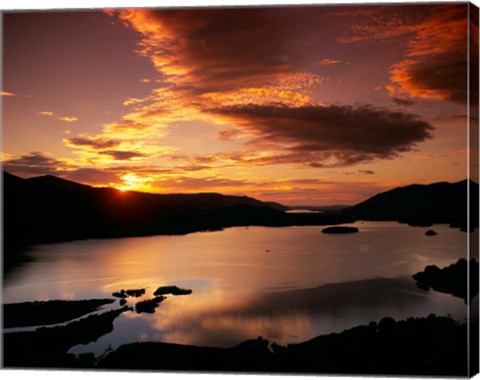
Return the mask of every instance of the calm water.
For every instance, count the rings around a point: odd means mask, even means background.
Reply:
[[[34,260],[6,279],[3,294],[4,303],[35,300],[104,298],[121,289],[147,287],[146,298],[150,298],[157,287],[163,285],[175,285],[192,289],[194,294],[186,296],[171,296],[160,304],[155,314],[124,313],[114,322],[114,331],[88,346],[75,346],[71,352],[103,352],[109,345],[113,347],[129,342],[157,340],[167,342],[215,346],[233,346],[244,340],[261,336],[281,344],[304,341],[320,334],[338,331],[387,316],[402,319],[412,316],[443,315],[451,314],[459,319],[467,317],[464,301],[442,293],[419,291],[410,276],[430,264],[446,266],[467,255],[467,234],[441,225],[433,227],[439,234],[434,237],[424,236],[426,228],[414,228],[392,222],[357,222],[360,233],[343,235],[328,235],[320,233],[323,227],[289,227],[283,228],[249,227],[230,228],[224,231],[195,233],[183,236],[167,236],[79,241],[38,246],[30,252]],[[129,298],[131,306],[139,299]]]

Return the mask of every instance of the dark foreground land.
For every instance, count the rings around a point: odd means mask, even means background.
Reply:
[[[88,317],[61,327],[41,328],[31,332],[4,333],[4,367],[41,368],[93,368],[110,369],[215,371],[251,372],[377,374],[451,376],[467,376],[467,325],[446,317],[410,318],[405,321],[395,321],[391,318],[384,318],[378,323],[372,322],[368,325],[355,327],[338,334],[322,335],[304,343],[280,346],[260,338],[244,342],[232,348],[203,347],[151,342],[127,344],[98,358],[89,353],[75,356],[66,352],[76,344],[87,344],[112,331],[115,318],[130,308],[126,307]]]
[[[70,323],[65,326],[45,327],[38,328],[34,331],[5,333],[3,335],[3,347],[4,351],[3,364],[6,367],[58,368],[69,368],[82,367],[82,357],[78,358],[72,355],[66,353],[72,347],[79,344],[87,344],[95,341],[102,336],[113,331],[113,321],[122,313],[131,309],[126,306],[118,309],[98,314],[91,315],[85,318]]]
[[[404,375],[463,376],[467,375],[467,324],[460,324],[449,318],[431,315],[427,318],[413,318],[397,322],[390,318],[384,318],[378,323],[373,322],[366,326],[359,326],[340,333],[320,336],[304,343],[288,345],[284,347],[273,343],[269,351],[269,342],[261,338],[250,340],[231,348],[198,347],[163,343],[135,343],[122,346],[98,362],[98,368],[121,369],[130,369],[212,371],[305,373],[388,374]]]
[[[59,300],[26,302],[14,304],[5,304],[3,307],[3,327],[6,328],[44,325],[51,325],[69,321],[87,314],[98,310],[100,306],[113,303],[114,299],[92,299],[90,300],[68,301]]]
[[[479,263],[473,258],[468,261],[464,259],[459,259],[456,263],[441,269],[435,265],[428,265],[423,272],[419,272],[412,276],[416,282],[418,287],[427,291],[431,289],[439,292],[451,294],[456,297],[464,299],[465,303],[470,303],[478,295],[479,289]]]

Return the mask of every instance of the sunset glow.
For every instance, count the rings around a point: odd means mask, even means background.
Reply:
[[[457,181],[467,178],[467,40],[468,4],[396,5],[270,7],[266,8],[168,9],[128,9],[87,11],[13,12],[4,13],[4,77],[1,94],[3,105],[3,136],[2,159],[5,170],[24,178],[47,174],[98,187],[110,186],[120,190],[166,193],[214,192],[241,195],[293,205],[355,204],[381,191],[406,184]]]

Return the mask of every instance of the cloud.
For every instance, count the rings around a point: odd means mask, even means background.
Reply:
[[[93,149],[105,149],[110,148],[117,147],[121,144],[121,140],[115,139],[111,139],[107,137],[94,137],[84,134],[77,137],[71,138],[63,140],[64,144],[71,147],[85,147]]]
[[[11,97],[13,97],[17,95],[15,94],[10,92],[2,91],[0,92],[0,96]]]
[[[296,163],[313,167],[330,167],[351,165],[372,160],[393,158],[404,152],[412,150],[415,145],[432,137],[433,126],[411,114],[396,112],[370,106],[357,107],[332,105],[328,106],[311,106],[299,107],[246,105],[212,109],[211,112],[221,116],[235,124],[238,128],[248,132],[251,137],[246,146],[258,153],[249,159],[244,153],[235,158],[246,164]]]
[[[342,62],[341,60],[333,59],[323,59],[315,63],[315,65],[320,66],[328,66],[338,64]]]
[[[359,170],[358,173],[366,175],[374,175],[375,173],[374,171],[370,170]]]
[[[73,116],[60,116],[62,117],[57,117],[58,120],[68,122],[73,122],[78,121],[78,118]],[[54,112],[50,111],[42,111],[38,112],[39,115],[44,116],[50,117],[54,115]]]
[[[67,159],[60,159],[54,158],[49,152],[32,152],[27,154],[16,156],[9,154],[2,154],[2,163],[5,171],[27,178],[35,176],[46,175],[53,175],[93,186],[115,186],[123,183],[121,177],[130,173],[140,173],[140,176],[169,174],[173,171],[154,166],[117,166],[93,168],[94,167],[79,167],[79,164]],[[124,157],[119,159],[125,160],[128,158]],[[115,154],[112,151],[107,154]]]
[[[67,179],[85,184],[111,186],[115,184],[119,184],[122,182],[118,177],[118,173],[110,171],[105,169],[87,168],[78,168],[78,169],[66,172],[62,175]]]
[[[301,28],[287,28],[284,22],[289,22],[287,16],[293,17],[296,13],[278,9],[228,9],[140,10],[124,10],[119,12],[118,17],[145,37],[140,45],[140,53],[150,59],[157,69],[167,75],[181,76],[187,74],[201,79],[203,84],[214,87],[223,86],[239,79],[249,79],[262,77],[276,71],[285,72],[292,64],[288,52],[284,48],[284,42],[293,38],[301,32]]]
[[[326,56],[324,49],[311,49],[318,41],[318,36],[327,35],[338,27],[319,22],[329,14],[324,7],[298,8],[211,9],[132,9],[107,12],[140,35],[136,53],[150,61],[159,74],[153,82],[156,86],[145,98],[126,98],[123,104],[130,109],[119,121],[103,125],[102,133],[96,136],[81,136],[63,141],[90,163],[111,164],[109,159],[130,160],[148,155],[158,141],[169,133],[174,121],[206,121],[221,127],[217,135],[221,151],[201,157],[186,154],[177,169],[192,172],[221,167],[284,164],[316,168],[348,166],[380,159],[390,159],[415,148],[417,144],[432,137],[433,126],[413,115],[369,106],[325,106],[315,102],[319,87],[330,80],[318,75],[319,67],[340,64],[341,60]],[[337,17],[354,17],[357,22],[352,28],[350,37],[361,37],[364,42],[372,34],[378,42],[396,41],[400,37],[413,37],[418,29],[418,20],[424,19],[430,7],[423,7],[418,18],[412,9],[404,18],[398,7],[344,8],[345,14]],[[397,104],[407,105],[410,101],[407,96],[395,95]],[[127,142],[141,139],[143,146],[131,146]],[[243,150],[224,146],[229,144],[243,145]]]
[[[183,100],[203,94],[234,92],[240,89],[273,87],[284,78],[301,74],[315,74],[303,72],[312,59],[306,57],[300,45],[309,43],[321,25],[318,21],[325,13],[319,6],[306,13],[303,8],[205,9],[184,9],[158,10],[136,9],[117,11],[117,17],[127,26],[137,31],[142,37],[137,50],[138,54],[149,59],[163,78],[164,96],[168,97],[181,95]],[[293,91],[285,82],[280,91]],[[163,100],[164,105],[174,103]]]
[[[233,189],[239,192],[243,191],[237,189],[248,184],[248,182],[243,180],[236,180],[214,177],[209,177],[197,178],[185,176],[178,176],[173,179],[171,178],[166,178],[161,181],[155,181],[154,184],[162,188],[166,188],[170,191],[179,191],[179,190],[192,192],[209,190],[207,191],[218,191],[218,189],[224,189],[229,188],[231,193],[232,188]]]
[[[153,121],[152,119],[151,124],[138,121],[139,122],[131,121],[122,121],[111,123],[105,124],[103,127],[103,135],[111,135],[115,136],[119,138],[128,139],[139,139],[146,138],[152,136],[162,137],[166,132],[162,131],[165,127],[164,122],[160,121]]]
[[[229,129],[227,130],[223,130],[218,133],[218,138],[221,140],[225,141],[229,141],[241,136],[241,132],[239,130],[235,129]]]
[[[27,176],[25,177],[50,174],[53,175],[62,170],[62,168],[69,166],[66,161],[54,158],[49,152],[32,152],[19,156],[13,156],[9,157],[3,161],[4,169],[8,172],[22,176]]]
[[[14,155],[10,154],[11,153],[3,152],[2,150],[1,155],[1,161],[3,162],[11,159],[14,158]]]
[[[349,21],[345,23],[345,33],[341,36],[337,37],[337,41],[342,44],[353,44],[357,45],[364,44],[381,44],[391,42],[415,32],[417,28],[418,15],[424,15],[427,10],[428,13],[428,7],[424,7],[414,6],[413,8],[406,5],[396,6],[392,4],[387,7],[368,7],[356,10],[352,9],[348,9],[342,12],[338,12],[333,15],[343,17]]]
[[[404,60],[392,66],[390,70],[390,77],[392,84],[387,88],[392,96],[402,95],[431,99],[446,100],[458,103],[467,103],[467,20],[468,4],[437,5],[428,19],[416,27],[415,34],[407,43],[407,49]]]
[[[358,171],[353,171],[343,172],[344,175],[374,175],[375,173],[374,171],[370,170],[356,170]]]
[[[103,150],[105,151],[101,151],[98,153],[110,156],[116,160],[129,160],[133,158],[146,157],[147,155],[143,153],[134,151],[109,150]]]
[[[191,107],[183,104],[176,94],[166,93],[165,89],[161,88],[152,90],[151,94],[144,98],[127,98],[122,105],[129,106],[133,106],[129,112],[122,116],[121,120],[103,125],[103,133],[109,135],[114,135],[119,138],[129,139],[142,139],[154,136],[158,138],[166,134],[166,128],[168,123],[175,120],[180,120],[191,112]]]
[[[407,96],[450,101],[458,103],[465,103],[467,95],[466,83],[467,71],[467,39],[468,3],[456,4],[416,5],[410,6],[406,5],[383,7],[373,7],[365,13],[362,9],[358,15],[352,13],[344,35],[336,39],[342,44],[380,44],[401,42],[401,46],[405,47],[404,59],[390,67],[389,71],[391,83],[387,88],[391,96],[403,99]],[[344,17],[348,17],[348,10],[338,15]],[[474,73],[478,73],[478,66],[470,70]],[[472,46],[478,46],[478,42],[472,41]]]
[[[137,98],[133,98],[129,97],[123,103],[124,106],[127,106],[136,104],[144,102],[144,99]]]
[[[123,173],[133,170],[130,168],[88,168],[90,167],[80,168],[69,160],[65,159],[57,159],[47,152],[33,152],[19,156],[5,155],[1,158],[5,170],[13,174],[26,178],[43,175],[53,175],[86,184],[93,185],[104,185],[104,186],[121,183],[119,176]]]
[[[64,116],[62,117],[58,117],[57,119],[62,121],[69,122],[73,122],[78,121],[78,118],[73,116]]]
[[[282,178],[274,180],[264,179],[249,180],[245,179],[231,179],[213,176],[201,177],[193,177],[180,175],[152,181],[152,186],[159,188],[164,192],[219,192],[225,194],[233,194],[237,195],[246,194],[263,201],[278,201],[285,204],[296,205],[307,203],[313,205],[322,205],[331,204],[332,199],[348,204],[354,204],[389,188],[391,184],[371,182],[353,181],[335,182],[318,178]]]
[[[64,145],[74,149],[77,164],[88,167],[93,165],[104,168],[109,167],[117,161],[128,161],[133,160],[137,162],[141,160],[145,161],[154,157],[158,158],[173,154],[176,148],[160,144],[158,138],[160,135],[154,135],[150,140],[147,134],[141,138],[135,129],[130,134],[128,129],[123,129],[116,131],[108,129],[104,126],[104,133],[96,135],[82,134],[76,137],[70,137],[63,139]],[[129,123],[126,125],[137,127],[138,125]],[[108,128],[112,128],[115,126],[110,124]]]

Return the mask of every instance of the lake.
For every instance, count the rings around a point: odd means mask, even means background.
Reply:
[[[124,343],[143,341],[159,341],[208,346],[230,347],[259,335],[278,344],[301,342],[322,334],[339,331],[388,316],[399,320],[414,316],[451,315],[460,320],[465,319],[467,310],[463,300],[450,295],[417,289],[411,276],[428,265],[447,266],[466,256],[468,235],[445,225],[434,225],[437,236],[431,237],[424,235],[427,228],[416,228],[394,222],[357,222],[352,224],[361,230],[355,234],[322,234],[322,226],[272,228],[266,227],[237,227],[215,232],[202,232],[179,236],[165,236],[77,241],[35,246],[28,252],[33,259],[4,280],[3,303],[37,300],[111,298],[111,293],[122,289],[147,288],[147,293],[142,299],[148,299],[160,285],[173,285],[194,290],[191,295],[168,296],[152,314],[124,313],[115,320],[113,332],[86,346],[75,346],[70,353],[93,352],[100,355],[110,346],[115,348]],[[130,306],[140,299],[128,298]],[[118,308],[118,300],[113,307]]]

